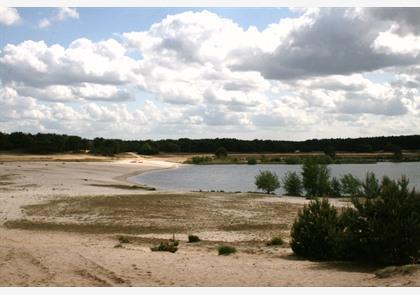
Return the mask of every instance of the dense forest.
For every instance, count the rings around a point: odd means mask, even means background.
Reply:
[[[227,151],[235,153],[267,153],[324,151],[331,148],[336,151],[359,152],[370,152],[387,151],[394,152],[401,149],[408,150],[420,150],[420,135],[378,137],[323,139],[313,139],[302,141],[256,140],[243,140],[231,138],[195,139],[181,138],[177,140],[170,139],[158,140],[127,140],[96,138],[92,140],[75,136],[39,133],[34,135],[20,132],[14,132],[9,134],[0,132],[0,150],[7,151],[38,153],[42,154],[68,152],[89,151],[94,154],[111,155],[122,152],[137,152],[141,154],[172,153],[213,153],[220,147],[224,147]]]

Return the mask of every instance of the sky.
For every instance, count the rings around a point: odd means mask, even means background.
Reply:
[[[0,8],[0,132],[22,131],[31,133],[44,132],[78,135],[89,138],[97,137],[131,139],[196,138],[234,137],[244,139],[266,139],[299,140],[315,138],[376,136],[419,134],[420,127],[420,8],[65,8]]]

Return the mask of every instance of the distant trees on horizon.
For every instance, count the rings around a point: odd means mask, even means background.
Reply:
[[[0,151],[18,151],[45,154],[51,153],[68,152],[89,151],[94,154],[111,155],[122,152],[135,152],[155,154],[160,152],[169,153],[214,153],[218,148],[222,147],[230,153],[289,153],[298,151],[303,152],[323,151],[334,157],[336,152],[363,152],[368,153],[382,151],[392,152],[398,156],[402,150],[420,150],[420,135],[369,137],[357,138],[313,139],[302,141],[262,140],[257,139],[251,140],[244,140],[232,138],[197,139],[180,138],[176,140],[172,139],[152,140],[133,140],[107,139],[99,137],[93,139],[87,139],[77,136],[42,133],[32,134],[20,132],[14,132],[9,134],[0,132]]]

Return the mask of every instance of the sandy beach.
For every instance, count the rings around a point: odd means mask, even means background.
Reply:
[[[128,154],[117,158],[91,157],[76,155],[26,156],[0,155],[0,286],[420,286],[420,272],[407,275],[396,275],[381,279],[374,274],[378,267],[362,266],[340,262],[332,263],[303,260],[296,258],[287,244],[290,227],[299,209],[308,201],[303,198],[282,197],[259,194],[199,193],[183,192],[165,192],[128,182],[127,177],[155,169],[166,169],[178,167],[180,160],[171,157],[153,158]],[[149,248],[162,240],[174,237],[180,241],[179,250],[174,254],[166,252],[152,252]],[[218,256],[216,247],[221,244],[234,245],[239,252],[230,256]],[[286,240],[286,245],[271,248],[265,245],[266,241],[277,235]],[[196,244],[187,243],[187,234],[198,234],[203,241]],[[120,244],[117,239],[121,236],[127,237],[129,243]],[[347,204],[335,201],[337,206],[343,206]]]

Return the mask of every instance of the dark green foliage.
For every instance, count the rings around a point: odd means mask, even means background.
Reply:
[[[364,182],[362,184],[363,196],[367,197],[368,198],[373,198],[379,196],[381,188],[379,181],[373,172],[368,172],[366,175]]]
[[[340,232],[339,221],[339,217],[336,209],[325,199],[321,200],[317,199],[304,207],[300,212],[292,227],[291,234],[291,249],[298,255],[313,259],[322,260],[331,259],[337,256],[337,237]]]
[[[329,178],[330,172],[325,164],[319,164],[316,159],[309,158],[306,159],[302,168],[303,186],[306,192],[306,196],[317,197],[327,196],[330,190],[329,183]]]
[[[222,245],[218,247],[218,255],[229,255],[237,252],[236,248],[231,246]]]
[[[273,237],[273,238],[265,244],[268,246],[279,246],[284,244],[284,242],[281,237]]]
[[[335,159],[336,155],[336,151],[334,147],[330,146],[327,146],[324,150],[325,155],[326,155],[332,158],[333,159]]]
[[[193,156],[191,160],[192,164],[202,164],[212,162],[213,158],[208,156]]]
[[[344,245],[348,248],[344,250],[348,259],[383,264],[397,264],[418,263],[420,260],[420,195],[416,195],[414,191],[409,191],[408,186],[408,181],[404,176],[400,180],[386,182],[381,189],[381,195],[375,198],[365,199],[354,198],[352,202],[355,207],[346,209],[343,214],[342,221],[346,226],[346,230],[344,233]]]
[[[339,180],[335,177],[334,176],[331,180],[330,185],[330,197],[332,197],[336,198],[341,197],[341,185]]]
[[[159,153],[158,149],[150,144],[150,143],[147,142],[143,144],[138,151],[139,154],[146,155],[152,155],[157,154]]]
[[[219,147],[215,152],[215,154],[216,158],[223,159],[227,157],[228,156],[228,152],[227,152],[226,148],[222,147]]]
[[[302,159],[299,157],[286,157],[284,160],[285,163],[288,164],[292,165],[295,164],[302,164]]]
[[[347,196],[354,197],[362,195],[361,188],[361,181],[357,178],[350,174],[345,174],[341,179],[340,181],[341,185],[341,190],[342,194]]]
[[[293,172],[287,172],[282,179],[283,187],[286,191],[286,194],[292,196],[301,196],[303,187],[302,188],[302,183],[301,179],[298,174],[299,173]]]
[[[175,240],[168,240],[170,241],[161,242],[159,245],[152,247],[151,248],[152,251],[164,251],[168,252],[175,253],[178,249],[179,242]]]
[[[260,172],[255,178],[255,184],[257,188],[269,193],[273,192],[280,187],[279,179],[278,178],[277,174],[270,171],[260,171]]]
[[[188,238],[188,242],[191,243],[200,242],[201,240],[198,236],[194,235],[189,235]]]
[[[249,157],[248,159],[247,157],[247,162],[249,165],[253,165],[257,164],[257,159],[254,157]]]

